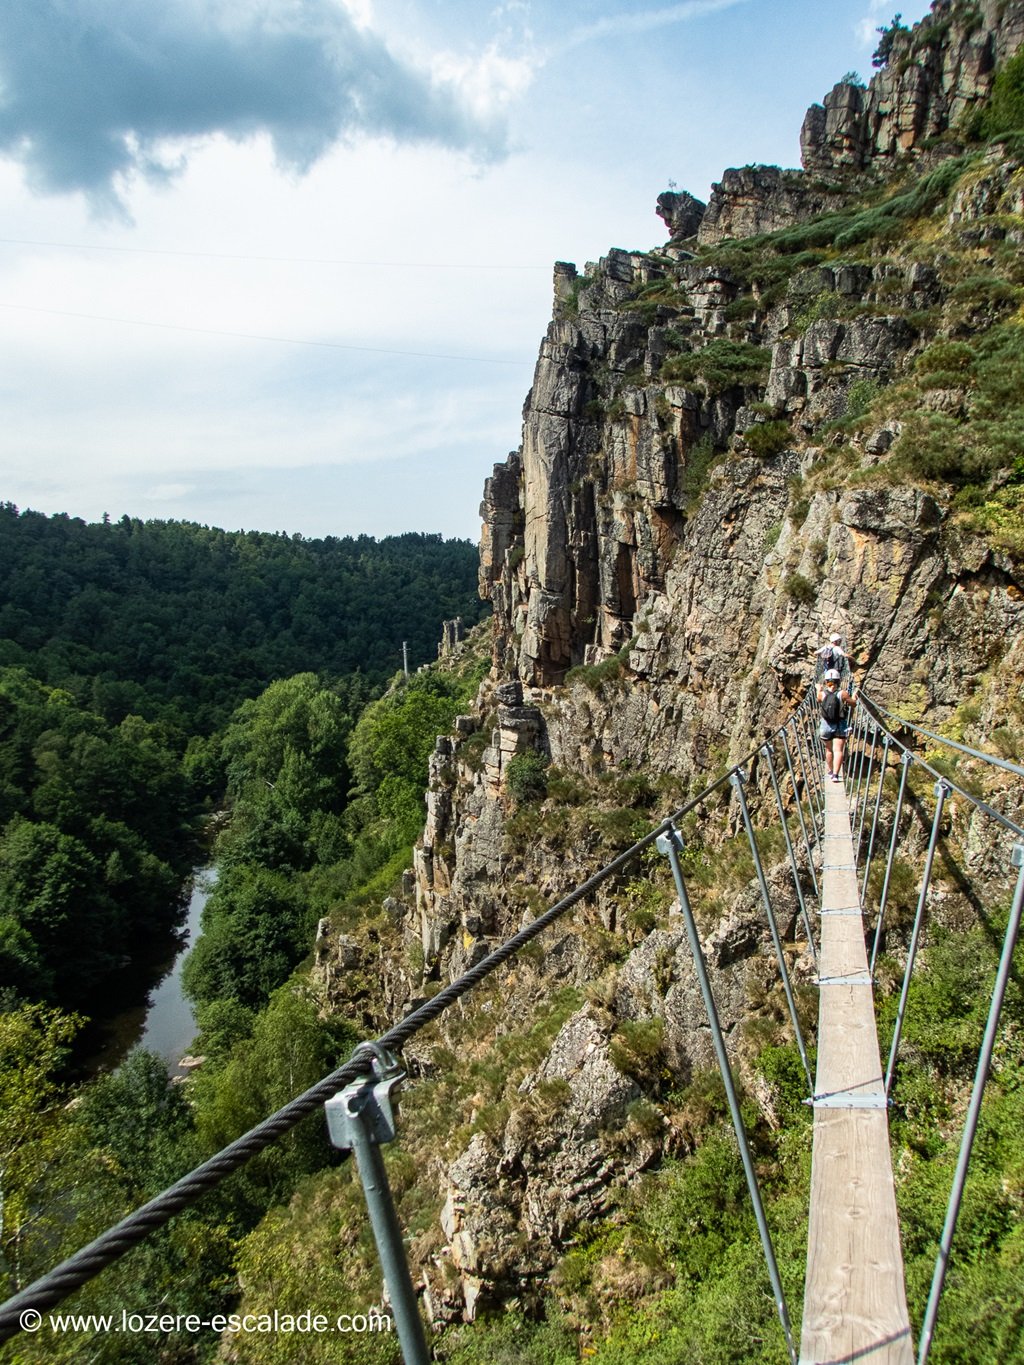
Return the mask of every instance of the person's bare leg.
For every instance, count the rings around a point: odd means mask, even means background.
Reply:
[[[842,777],[845,741],[844,737],[837,736],[833,741],[834,752],[833,769],[834,775],[838,778]]]
[[[826,776],[831,777],[833,770],[833,739],[828,738],[823,741],[825,756]]]

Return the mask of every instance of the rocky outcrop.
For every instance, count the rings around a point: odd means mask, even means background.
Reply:
[[[910,29],[896,28],[886,64],[865,86],[842,80],[806,113],[800,137],[802,171],[759,165],[729,169],[714,186],[706,209],[687,192],[667,192],[658,198],[658,211],[676,241],[696,233],[699,244],[706,245],[773,232],[842,208],[863,188],[865,175],[883,176],[909,156],[922,157],[935,138],[951,134],[990,93],[996,69],[1024,43],[1024,0],[934,0],[931,13]],[[957,152],[954,142],[927,154],[934,157]]]
[[[847,195],[840,187],[830,188],[795,170],[783,170],[774,166],[758,165],[726,170],[721,181],[713,185],[709,204],[700,224],[697,241],[702,245],[712,245],[730,238],[743,238],[778,230],[840,208],[847,202]]]
[[[685,191],[679,192],[670,190],[658,195],[656,211],[668,227],[671,239],[685,241],[695,236],[699,230],[707,206],[691,194]]]
[[[895,31],[886,65],[874,76],[866,88],[839,82],[821,104],[810,107],[801,132],[802,165],[811,173],[828,175],[880,166],[920,149],[927,140],[952,130],[990,92],[996,67],[1014,53],[1024,39],[1024,2],[1012,0],[934,0],[931,13],[911,29]]]
[[[666,1151],[680,1150],[685,1143],[657,1108],[644,1101],[651,1077],[640,1083],[615,1055],[616,1022],[660,1020],[663,1026],[653,1070],[668,1068],[678,1087],[715,1064],[713,1044],[686,933],[679,927],[653,932],[629,955],[616,975],[611,1013],[589,1004],[566,1020],[543,1062],[519,1087],[518,1100],[500,1134],[477,1133],[448,1169],[442,1219],[447,1255],[426,1275],[427,1299],[434,1320],[473,1319],[483,1308],[516,1294],[528,1303],[543,1289],[553,1264],[581,1227],[595,1223],[614,1207],[621,1189]],[[766,954],[768,926],[757,892],[753,889],[743,903],[707,937],[707,966],[724,1030],[734,1035],[758,998],[774,984],[776,970]],[[779,875],[772,882],[773,903],[785,931],[795,927],[796,905],[791,883]],[[734,1054],[743,1050],[735,1035],[729,1042]],[[458,1276],[458,1293],[452,1283],[452,1270]]]

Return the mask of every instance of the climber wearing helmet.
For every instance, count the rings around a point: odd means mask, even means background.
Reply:
[[[827,775],[828,780],[841,781],[842,775],[845,742],[849,729],[849,708],[853,703],[855,696],[852,679],[848,679],[845,684],[838,668],[828,668],[817,687],[817,698],[821,708],[820,736],[824,744]]]

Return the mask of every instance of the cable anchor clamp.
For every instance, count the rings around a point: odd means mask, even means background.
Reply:
[[[369,1060],[372,1074],[353,1081],[324,1104],[330,1140],[335,1147],[342,1150],[351,1150],[361,1140],[377,1145],[391,1142],[397,1135],[394,1092],[407,1075],[394,1057],[377,1043],[365,1042],[356,1049],[351,1060]]]

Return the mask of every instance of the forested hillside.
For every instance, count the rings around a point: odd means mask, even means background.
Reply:
[[[431,535],[321,540],[135,520],[90,525],[69,516],[46,517],[6,505],[0,511],[0,1273],[11,1291],[239,1134],[339,1062],[357,1038],[343,1012],[327,1019],[315,992],[291,975],[313,948],[318,917],[334,911],[360,921],[407,860],[423,817],[428,753],[476,691],[483,653],[462,650],[445,671],[415,671],[436,654],[443,621],[460,615],[467,630],[480,615],[473,547]],[[236,1247],[267,1209],[334,1157],[318,1122],[311,1122],[87,1291],[82,1301],[97,1309],[158,1303],[207,1314],[230,1307],[237,1293]],[[185,1095],[156,1055],[134,1051],[116,1072],[82,1083],[76,1068],[87,1023],[120,1008],[131,983],[144,996],[144,964],[178,921],[188,874],[199,859],[215,861],[217,879],[185,977],[198,1014],[204,1066]],[[107,1342],[105,1360],[149,1360],[153,1344],[126,1336]],[[208,1354],[213,1341],[184,1336],[163,1344],[175,1359]],[[44,1358],[78,1359],[82,1343],[73,1336],[38,1344]],[[32,1346],[23,1341],[3,1353],[19,1361]],[[402,677],[402,643],[407,645],[411,677]],[[209,823],[214,805],[230,818]]]
[[[476,592],[477,551],[469,542],[414,532],[377,541],[369,536],[317,539],[260,532],[231,532],[184,522],[142,521],[136,518],[91,524],[67,515],[47,516],[7,504],[0,507],[0,664],[22,666],[43,681],[66,689],[83,705],[115,723],[128,714],[169,721],[184,735],[208,735],[225,723],[237,705],[276,679],[311,669],[334,677],[358,673],[378,687],[402,665],[402,643],[407,641],[410,666],[417,667],[435,657],[442,621],[461,616],[468,629],[485,612]]]
[[[266,811],[299,802],[272,850],[250,829],[247,861],[279,855],[292,844],[345,846],[339,823],[350,783],[344,745],[360,710],[401,665],[404,642],[413,668],[436,655],[442,620],[460,615],[468,627],[482,612],[475,590],[476,555],[469,543],[420,534],[319,540],[134,519],[92,524],[64,515],[48,517],[7,504],[0,508],[0,986],[6,997],[98,1013],[111,1008],[109,985],[178,919],[184,878],[197,859],[201,812],[230,790],[257,788],[247,800],[262,831],[277,827]],[[269,718],[273,702],[262,704],[263,727],[278,725],[278,764],[245,782],[238,736],[249,715],[243,710],[222,751],[223,729],[238,706],[275,681],[300,672],[322,697],[335,724],[322,727],[313,764],[300,752],[294,713]],[[305,936],[291,950],[289,964],[309,950]],[[324,821],[295,827],[321,805]]]

